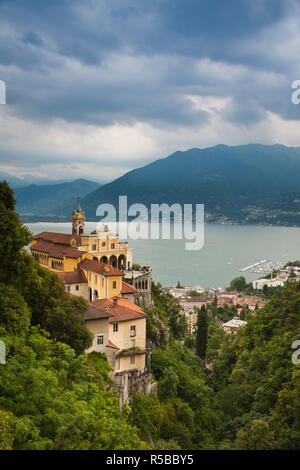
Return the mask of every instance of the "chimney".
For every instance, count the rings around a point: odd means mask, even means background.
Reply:
[[[115,309],[118,305],[118,297],[113,297],[113,306]]]

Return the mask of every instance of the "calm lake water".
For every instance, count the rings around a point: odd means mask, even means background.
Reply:
[[[175,286],[179,280],[182,285],[189,285],[205,287],[226,287],[232,278],[243,274],[248,281],[261,277],[262,275],[249,272],[239,273],[239,269],[264,259],[275,261],[285,261],[300,259],[300,228],[288,227],[254,226],[210,225],[205,225],[205,239],[203,248],[198,251],[185,251],[185,240],[128,240],[130,246],[133,250],[133,262],[143,265],[150,265],[153,270],[153,279],[165,286]],[[45,222],[26,224],[33,234],[45,231],[54,231],[64,233],[71,233],[71,223],[52,223]],[[95,228],[96,222],[86,222],[87,234]]]

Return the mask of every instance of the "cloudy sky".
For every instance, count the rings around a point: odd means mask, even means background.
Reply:
[[[7,105],[0,105],[0,169],[15,175],[34,174],[57,179],[83,177],[100,181],[109,181],[129,170],[176,151],[222,143],[234,145],[252,142],[300,145],[300,107],[291,103],[291,82],[300,78],[300,1],[291,0],[13,0],[0,0],[0,79],[7,83]]]

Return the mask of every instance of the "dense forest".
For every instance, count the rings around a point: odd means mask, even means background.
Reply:
[[[81,298],[68,297],[62,283],[56,275],[41,268],[25,250],[31,239],[29,231],[22,225],[16,212],[13,192],[4,181],[0,187],[0,338],[6,344],[6,364],[0,364],[0,449],[152,449],[300,449],[300,366],[291,361],[293,341],[300,339],[300,283],[292,282],[270,297],[265,307],[246,316],[247,326],[240,329],[236,335],[228,335],[217,324],[213,309],[203,309],[199,314],[197,334],[194,339],[186,336],[187,326],[177,301],[158,285],[153,284],[154,309],[147,311],[147,335],[151,353],[152,374],[158,385],[158,392],[145,396],[136,393],[120,413],[117,398],[109,373],[110,368],[104,355],[97,353],[87,355],[83,352],[91,343],[91,336],[82,319],[88,304]]]

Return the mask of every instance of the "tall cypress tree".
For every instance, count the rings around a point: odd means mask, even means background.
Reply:
[[[196,347],[196,353],[201,359],[205,360],[206,356],[207,343],[208,331],[208,326],[207,311],[205,306],[203,305],[199,311],[198,309],[197,324]]]

